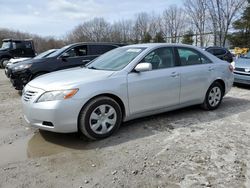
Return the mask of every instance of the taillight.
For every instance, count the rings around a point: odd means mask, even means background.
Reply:
[[[233,72],[234,70],[234,68],[230,63],[229,68],[230,72]]]

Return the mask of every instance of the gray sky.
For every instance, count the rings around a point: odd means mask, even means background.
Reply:
[[[110,22],[118,21],[124,19],[132,19],[138,12],[146,12],[150,13],[153,12],[156,14],[162,13],[164,9],[173,4],[182,5],[182,0],[0,0],[0,28],[8,28],[33,33],[45,36],[52,36],[61,37],[71,30],[77,25],[94,17],[103,17]]]

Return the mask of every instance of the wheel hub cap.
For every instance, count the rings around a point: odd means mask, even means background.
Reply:
[[[89,121],[90,127],[93,132],[97,134],[105,134],[111,131],[115,125],[117,120],[117,114],[115,110],[112,106],[108,105],[100,105],[91,113]]]
[[[213,107],[217,106],[221,100],[222,95],[221,90],[219,87],[216,87],[212,88],[209,94],[209,98],[208,100],[210,105]]]

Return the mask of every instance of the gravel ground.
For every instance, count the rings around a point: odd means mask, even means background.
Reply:
[[[90,142],[80,138],[77,134],[58,134],[40,131],[29,127],[22,118],[20,97],[0,69],[0,187],[21,187],[25,188],[32,187],[125,187],[169,187],[173,188],[184,187],[194,188],[199,187],[250,187],[250,99],[250,87],[234,87],[226,97],[218,110],[210,112],[204,111],[197,107],[187,108],[125,123],[117,133],[111,137],[102,141]]]

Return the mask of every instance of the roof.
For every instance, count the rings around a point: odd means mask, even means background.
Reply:
[[[165,46],[170,47],[189,47],[196,48],[200,50],[202,48],[200,48],[196,46],[183,44],[175,43],[144,43],[142,44],[137,44],[126,46],[127,47],[136,47],[149,48],[160,47],[162,46],[167,47]]]
[[[29,41],[34,41],[31,39],[3,39],[2,42],[9,42],[13,41],[16,42]]]

